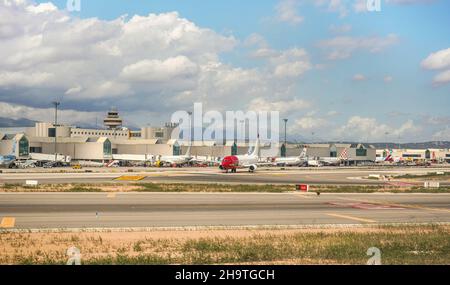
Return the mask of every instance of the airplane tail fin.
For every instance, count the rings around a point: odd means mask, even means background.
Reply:
[[[299,156],[301,158],[305,158],[307,153],[307,149],[305,146]]]
[[[348,160],[348,157],[347,148],[344,148],[341,153],[339,158],[341,159],[339,160]]]
[[[186,153],[185,156],[190,157],[191,155],[191,145],[189,145]]]
[[[252,153],[250,154],[253,156],[259,156],[259,152],[260,144],[259,135],[258,135],[255,145],[255,146]]]

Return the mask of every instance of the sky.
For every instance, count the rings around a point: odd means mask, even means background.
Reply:
[[[135,0],[80,0],[80,10],[68,9],[66,0],[51,1],[0,0],[0,117],[44,121],[52,121],[51,101],[61,101],[60,119],[67,124],[90,124],[102,119],[107,110],[113,106],[117,107],[126,124],[131,126],[160,125],[169,120],[174,111],[192,109],[194,102],[202,102],[205,110],[231,111],[264,110],[280,111],[280,117],[288,119],[288,138],[292,140],[381,142],[412,142],[450,139],[450,0],[381,0],[379,11],[368,10],[366,0],[260,0],[256,1],[188,0],[141,1]]]

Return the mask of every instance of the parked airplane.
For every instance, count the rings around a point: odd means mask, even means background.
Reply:
[[[320,167],[324,165],[316,158],[308,158],[307,162],[307,166],[310,167]]]
[[[244,155],[233,155],[224,157],[219,167],[219,168],[227,173],[230,169],[232,173],[236,173],[238,168],[248,168],[248,172],[253,172],[257,169],[259,162],[259,138],[258,138],[252,153],[248,153]]]
[[[319,162],[323,165],[328,166],[336,166],[340,165],[343,160],[347,160],[348,159],[347,150],[345,147],[344,149],[339,156],[340,157],[323,157],[319,158]]]
[[[161,156],[157,157],[157,165],[168,164],[177,166],[181,166],[187,163],[193,158],[190,153],[191,153],[191,146],[189,146],[187,151],[185,155],[164,156]]]
[[[274,163],[278,166],[278,165],[285,166],[298,166],[303,164],[308,161],[306,156],[307,150],[308,149],[304,148],[303,149],[299,156],[285,157],[279,157],[275,159]]]
[[[393,151],[391,150],[390,149],[388,153],[387,151],[387,156],[385,157],[377,157],[375,162],[378,163],[383,163],[388,162],[393,163],[391,162],[397,163],[401,162],[402,159],[400,157],[396,157],[392,155]]]

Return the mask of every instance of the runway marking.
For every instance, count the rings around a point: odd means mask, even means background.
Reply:
[[[349,207],[358,209],[373,210],[402,210],[406,208],[402,207],[398,207],[390,205],[381,204],[375,203],[370,203],[362,202],[354,203],[352,202],[348,203],[328,202],[327,204],[334,206]]]
[[[340,218],[348,219],[362,222],[371,223],[376,223],[376,221],[374,220],[361,218],[352,216],[337,214],[332,214],[331,213],[327,214],[327,215]]]
[[[107,198],[115,198],[116,197],[116,193],[108,193],[107,196]]]
[[[400,207],[414,209],[419,209],[433,211],[443,212],[450,213],[450,209],[445,209],[435,208],[418,205],[403,204],[395,203],[391,203],[386,201],[372,200],[359,199],[347,198],[339,198],[337,199],[345,200],[361,202],[366,203],[376,204],[388,206],[393,207]]]
[[[0,226],[0,228],[13,228],[15,225],[15,218],[11,217],[6,217],[2,219]]]
[[[295,193],[294,196],[303,198],[307,199],[311,199],[311,197],[306,194]]]
[[[124,175],[119,177],[114,179],[114,180],[121,181],[138,181],[142,180],[146,178],[146,176],[142,175],[133,175],[135,176],[128,175]]]

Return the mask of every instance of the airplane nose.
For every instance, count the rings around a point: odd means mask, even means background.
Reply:
[[[233,156],[229,156],[224,158],[221,165],[221,169],[227,169],[236,167],[238,164],[238,160],[237,158]]]

